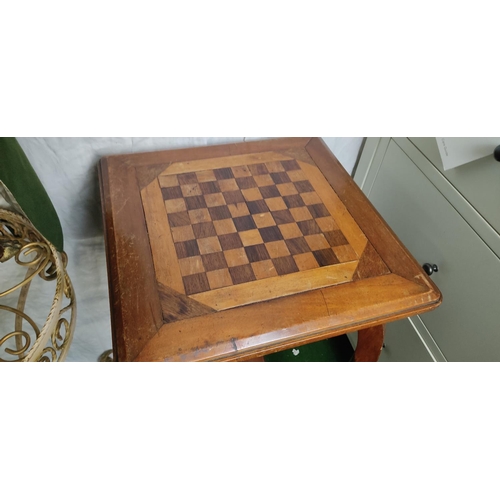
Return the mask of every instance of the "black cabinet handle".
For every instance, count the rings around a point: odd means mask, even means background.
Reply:
[[[500,145],[496,147],[494,151],[494,157],[496,161],[500,162]]]
[[[422,266],[427,275],[430,276],[436,272],[440,271],[439,270],[438,266],[436,264],[432,264],[426,263]]]

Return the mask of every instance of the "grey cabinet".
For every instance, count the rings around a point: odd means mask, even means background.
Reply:
[[[421,316],[389,325],[381,361],[500,361],[500,236],[500,204],[500,165],[491,157],[444,173],[438,157],[436,139],[380,138],[366,141],[354,178],[380,213],[419,262],[437,264],[440,271],[431,276],[443,294],[443,304],[436,310]],[[494,190],[492,184],[499,193],[492,200]]]

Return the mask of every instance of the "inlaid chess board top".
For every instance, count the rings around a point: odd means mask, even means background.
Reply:
[[[119,360],[181,360],[242,358],[275,351],[293,345],[344,333],[350,322],[371,325],[379,317],[386,315],[401,316],[403,310],[419,310],[434,307],[439,303],[440,294],[321,141],[317,139],[282,139],[268,141],[104,158],[101,163],[101,184],[106,227],[115,355]]]
[[[157,275],[162,284],[216,310],[220,310],[279,297],[352,280],[367,241],[362,232],[349,215],[340,211],[341,202],[315,166],[273,152],[261,154],[244,155],[193,162],[172,164],[141,192]],[[390,273],[381,262],[381,267],[373,272]],[[175,257],[166,260],[167,254]]]

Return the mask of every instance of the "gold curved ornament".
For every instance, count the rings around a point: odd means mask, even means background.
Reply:
[[[102,353],[98,358],[98,362],[113,362],[114,360],[113,355],[113,351],[114,350],[110,349]]]
[[[0,292],[0,300],[19,292],[16,307],[0,303],[0,312],[10,313],[14,315],[14,330],[5,334],[0,331],[0,362],[35,361],[64,361],[73,337],[76,318],[76,301],[72,284],[66,270],[68,259],[64,252],[58,253],[54,246],[42,236],[26,218],[21,215],[4,209],[0,209],[0,273],[2,264],[12,260],[16,265],[26,269],[25,277],[13,286]],[[39,327],[36,323],[25,311],[31,284],[39,279],[43,282],[55,282],[55,290],[50,308],[43,326]],[[15,341],[15,349],[11,344]]]

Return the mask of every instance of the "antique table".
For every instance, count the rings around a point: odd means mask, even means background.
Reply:
[[[118,361],[254,361],[265,355],[358,330],[357,361],[377,361],[382,346],[385,323],[434,309],[442,301],[440,292],[365,197],[321,139],[295,138],[107,157],[100,160],[100,178],[107,251],[114,357]]]

